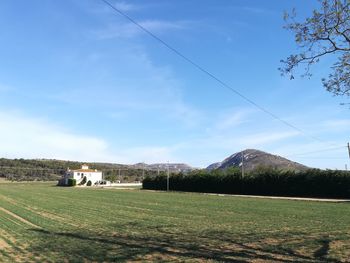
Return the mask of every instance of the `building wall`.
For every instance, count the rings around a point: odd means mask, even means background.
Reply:
[[[71,170],[67,171],[64,176],[65,183],[67,184],[69,178],[75,179],[78,185],[81,182],[85,176],[87,178],[86,183],[90,180],[93,186],[96,182],[103,180],[103,175],[101,171],[91,171],[91,170],[84,172],[83,168],[86,168],[86,171],[88,167],[87,165],[83,165],[82,168],[83,169],[79,171],[78,169],[77,171]]]
[[[77,180],[77,182],[81,181],[86,175],[87,181],[87,182],[90,181],[92,182],[92,186],[93,184],[94,186],[95,182],[103,180],[102,179],[102,172],[78,172],[74,171],[73,178]]]

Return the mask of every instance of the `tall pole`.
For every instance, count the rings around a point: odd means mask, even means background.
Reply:
[[[241,154],[242,165],[241,169],[242,175],[242,179],[244,176],[244,151],[242,151]]]
[[[143,166],[142,171],[142,180],[144,180],[145,164],[144,162],[143,164],[142,168]]]
[[[349,157],[350,159],[350,146],[349,141],[347,144]]]
[[[118,169],[118,174],[119,182],[121,182],[121,178],[120,169]]]
[[[167,167],[167,191],[169,191],[169,173],[170,175],[169,170],[169,162],[168,160]]]

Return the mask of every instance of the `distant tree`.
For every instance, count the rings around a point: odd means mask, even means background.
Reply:
[[[225,174],[233,176],[237,176],[236,177],[241,175],[241,171],[240,168],[232,166],[225,169]]]
[[[114,174],[106,174],[105,177],[106,180],[109,181],[113,182],[117,181],[117,176]]]
[[[319,0],[320,8],[313,11],[312,15],[302,22],[297,22],[295,9],[290,13],[285,13],[284,18],[286,22],[285,29],[292,31],[295,35],[295,41],[301,50],[299,54],[293,54],[281,61],[284,65],[279,69],[283,75],[287,75],[293,80],[295,69],[299,66],[304,67],[304,73],[301,74],[302,77],[311,77],[310,70],[311,66],[317,63],[323,57],[332,56],[337,60],[331,68],[331,72],[328,77],[322,79],[323,86],[330,92],[336,95],[350,95],[350,0]]]

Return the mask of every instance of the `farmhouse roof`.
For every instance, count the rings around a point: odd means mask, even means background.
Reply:
[[[89,169],[88,165],[85,164],[84,163],[80,169],[72,170],[70,171],[77,172],[99,172],[98,170],[94,169]]]

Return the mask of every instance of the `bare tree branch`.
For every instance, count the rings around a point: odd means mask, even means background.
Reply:
[[[331,67],[332,73],[326,78],[322,79],[322,83],[326,89],[336,95],[345,95],[350,96],[350,0],[336,0],[332,1],[326,0],[319,0],[320,6],[319,10],[314,10],[311,16],[303,22],[297,22],[295,9],[291,14],[287,13],[284,16],[286,23],[285,28],[293,32],[295,36],[295,40],[299,47],[302,51],[298,54],[293,54],[280,62],[284,65],[279,69],[282,75],[288,75],[292,80],[298,66],[305,65],[304,71],[301,75],[302,77],[311,76],[310,71],[311,66],[319,62],[319,60],[326,56],[336,56],[339,60]]]

